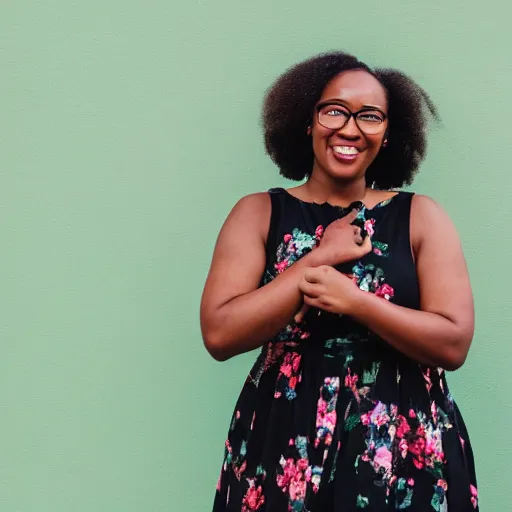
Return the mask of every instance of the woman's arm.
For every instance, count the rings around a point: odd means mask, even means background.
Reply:
[[[334,223],[326,230],[320,248],[314,249],[263,287],[258,288],[265,268],[266,260],[266,245],[271,213],[270,196],[266,193],[258,193],[243,198],[236,204],[223,225],[216,244],[201,303],[201,328],[206,348],[215,359],[224,360],[261,346],[292,321],[294,315],[302,304],[303,297],[298,285],[306,268],[323,264],[332,265],[347,259],[357,259],[371,250],[371,244],[357,245],[358,229],[349,224],[358,216],[355,212]]]
[[[397,349],[421,363],[451,370],[457,369],[464,363],[472,340],[474,329],[474,315],[473,300],[468,273],[459,238],[451,221],[441,207],[428,197],[414,195],[411,212],[411,240],[415,255],[417,272],[420,287],[421,311],[398,306],[372,294],[362,291],[347,277],[332,269],[321,267],[305,271],[305,279],[299,286],[307,296],[304,301],[317,307],[349,315],[366,326]]]
[[[223,225],[217,241],[209,273],[204,290],[201,303],[201,325],[205,347],[216,360],[225,360],[235,355],[252,350],[263,344],[289,323],[302,301],[302,296],[297,286],[305,267],[316,266],[315,250],[308,254],[265,286],[257,289],[264,271],[266,258],[265,247],[271,212],[270,196],[264,192],[245,197],[236,204]]]

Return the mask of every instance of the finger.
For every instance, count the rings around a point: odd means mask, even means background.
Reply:
[[[306,304],[303,304],[302,308],[298,311],[294,318],[295,323],[301,323],[304,318],[306,314],[310,308],[310,306]]]
[[[318,307],[320,306],[320,302],[318,298],[316,297],[305,294],[304,297],[304,302],[306,306],[311,307]]]
[[[319,268],[312,267],[308,267],[304,272],[304,279],[309,283],[315,283],[319,282],[320,276],[321,275],[318,269]]]
[[[363,241],[362,231],[360,227],[356,226],[353,226],[354,234],[354,240],[357,245],[361,245]]]
[[[304,298],[304,303],[311,307],[312,308],[316,308],[316,309],[329,312],[332,309],[330,301],[320,298],[313,297],[305,295]]]
[[[350,223],[357,219],[358,216],[360,212],[359,209],[356,209],[354,208],[343,218]]]
[[[371,240],[369,236],[367,236],[362,242],[361,246],[361,250],[364,251],[364,254],[369,254],[367,253],[371,252],[373,246]]]
[[[303,294],[311,296],[315,296],[315,297],[319,295],[318,285],[314,283],[310,283],[304,279],[302,279],[299,284],[299,288],[300,290]]]
[[[353,209],[344,217],[338,220],[339,223],[345,225],[351,224],[354,220],[355,221],[359,213],[359,210],[355,209]]]

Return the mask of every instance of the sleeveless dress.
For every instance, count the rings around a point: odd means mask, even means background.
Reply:
[[[214,512],[378,512],[403,510],[409,512],[473,512],[479,508],[473,456],[465,425],[448,388],[444,370],[419,364],[392,347],[362,325],[347,317],[312,309],[301,324],[290,324],[264,345],[242,389],[231,422],[213,508]],[[333,221],[344,216],[355,206],[361,207],[358,219],[372,240],[373,251],[359,261],[341,265],[337,269],[351,275],[361,289],[407,308],[420,309],[419,287],[410,245],[409,226],[412,193],[401,192],[370,210],[360,202],[345,208],[301,201],[282,189],[270,189],[272,211],[267,246],[267,263],[261,286],[269,282],[317,245],[325,228]]]

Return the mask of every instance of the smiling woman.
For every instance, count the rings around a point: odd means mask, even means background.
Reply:
[[[458,369],[464,362],[473,337],[473,300],[464,258],[455,228],[443,210],[431,198],[395,190],[411,182],[425,154],[428,115],[436,116],[436,109],[425,92],[404,73],[387,70],[373,70],[345,52],[317,56],[291,68],[276,81],[266,95],[263,112],[266,149],[286,178],[308,181],[298,187],[253,194],[240,200],[229,215],[219,235],[201,304],[201,324],[205,346],[218,361],[260,347],[261,351],[242,390],[232,418],[213,512],[310,512],[406,510],[412,512],[462,512],[478,510],[478,497],[471,445],[461,415],[449,391],[445,371]]]

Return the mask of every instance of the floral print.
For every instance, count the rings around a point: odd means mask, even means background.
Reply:
[[[374,264],[370,264],[364,265],[360,262],[352,268],[353,278],[361,290],[373,293],[388,300],[392,299],[394,295],[394,289],[389,284],[385,283],[385,277],[383,269],[375,266]]]
[[[331,445],[335,427],[337,422],[336,406],[340,383],[339,377],[326,377],[323,385],[320,390],[320,395],[317,406],[317,417],[316,422],[317,434],[315,442],[316,448],[322,440],[327,447]]]
[[[280,464],[283,472],[277,475],[277,485],[288,497],[289,502],[288,507],[288,512],[300,512],[305,511],[304,505],[308,488],[309,486],[314,493],[318,492],[322,471],[322,467],[312,466],[308,462],[307,446],[308,442],[306,437],[302,436],[297,436],[296,438],[289,441],[289,445],[296,448],[298,455],[297,459],[292,457],[286,458],[281,455]]]
[[[297,228],[293,229],[292,234],[288,233],[283,236],[283,240],[277,249],[276,260],[274,264],[274,269],[279,273],[281,273],[303,256],[317,246],[323,234],[324,227],[320,225],[316,228],[314,236],[306,233]]]
[[[426,414],[421,411],[409,410],[409,419],[400,414],[396,405],[392,404],[389,408],[383,402],[378,402],[373,409],[361,416],[362,424],[367,427],[366,449],[356,463],[356,468],[361,463],[369,463],[375,471],[379,479],[387,488],[388,496],[392,486],[398,483],[397,477],[393,473],[393,468],[398,466],[408,457],[418,470],[424,470],[432,474],[436,482],[432,499],[432,504],[435,510],[439,510],[444,501],[448,483],[444,479],[444,469],[445,461],[442,442],[442,436],[444,432],[452,427],[447,415],[438,407],[433,405],[433,413],[428,419]],[[404,500],[410,501],[414,479],[409,479]],[[397,503],[403,508],[404,504]]]
[[[471,444],[442,369],[423,366],[399,353],[363,326],[343,315],[315,315],[299,325],[290,323],[264,345],[246,381],[235,408],[224,450],[224,459],[216,490],[214,512],[319,512],[352,511],[461,512],[478,511],[478,495]],[[351,275],[360,289],[402,306],[419,309],[419,290],[407,235],[411,195],[402,193],[372,210],[362,209],[357,220],[372,241],[373,251],[360,261],[353,262],[339,270]],[[262,285],[270,281],[320,244],[325,226],[348,212],[332,206],[302,203],[276,191],[272,203],[286,213],[272,229],[276,239],[269,240],[268,259]]]
[[[279,375],[277,379],[276,390],[274,394],[274,398],[279,398],[284,394],[287,400],[293,400],[296,396],[296,388],[301,379],[301,376],[299,370],[301,357],[298,353],[292,352],[287,352],[281,365]]]
[[[259,510],[265,502],[265,497],[263,493],[262,485],[256,486],[255,479],[249,479],[248,482],[249,486],[245,495],[242,501],[242,512],[255,512]]]

